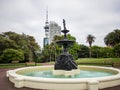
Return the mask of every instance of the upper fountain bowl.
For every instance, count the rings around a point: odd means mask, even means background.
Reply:
[[[60,45],[69,44],[70,44],[70,45],[74,43],[74,41],[65,39],[63,40],[57,41],[56,43]]]

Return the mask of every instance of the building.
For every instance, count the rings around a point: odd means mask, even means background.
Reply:
[[[48,9],[46,12],[46,19],[44,28],[45,30],[45,38],[43,40],[43,46],[46,47],[44,46],[49,45],[49,28],[48,15]]]
[[[61,28],[56,22],[52,21],[50,21],[49,28],[49,43],[51,43],[52,42],[55,35],[56,35],[60,36],[61,34]]]

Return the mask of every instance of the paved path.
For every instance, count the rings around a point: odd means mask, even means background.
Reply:
[[[14,84],[10,82],[6,76],[6,71],[8,70],[12,70],[10,69],[0,69],[0,90],[37,90],[37,89],[23,88],[19,88],[19,89],[14,87]]]
[[[0,90],[37,90],[37,89],[23,88],[19,88],[19,89],[14,87],[14,84],[10,82],[6,76],[6,71],[8,70],[12,70],[10,69],[0,69]],[[115,87],[104,89],[100,89],[103,90],[120,90],[120,85]]]

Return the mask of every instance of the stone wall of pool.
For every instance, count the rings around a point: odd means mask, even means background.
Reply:
[[[13,84],[14,82],[15,87],[18,88],[26,87],[38,89],[56,90],[97,90],[101,89],[115,86],[120,85],[120,70],[115,68],[109,67],[90,66],[79,66],[79,69],[82,70],[93,70],[109,72],[114,74],[114,75],[103,77],[87,78],[74,78],[70,79],[72,78],[67,79],[63,78],[48,78],[36,77],[26,76],[22,75],[22,73],[27,72],[36,71],[49,70],[53,70],[54,66],[37,66],[33,67],[29,67],[21,68],[13,70],[8,70],[6,74],[9,79]]]

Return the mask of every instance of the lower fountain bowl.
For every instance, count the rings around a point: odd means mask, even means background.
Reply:
[[[55,75],[63,75],[67,77],[69,76],[73,76],[79,74],[80,73],[80,69],[73,69],[69,71],[63,70],[52,70],[52,74]]]
[[[55,66],[36,66],[34,67],[29,67],[21,68],[13,70],[8,70],[6,74],[10,81],[14,83],[15,87],[19,88],[23,87],[27,87],[36,89],[40,89],[55,90],[95,90],[111,87],[115,86],[120,85],[120,70],[115,68],[109,67],[90,66],[79,66],[80,74],[81,72],[81,70],[88,70],[92,71],[90,70],[97,71],[102,71],[110,73],[114,73],[112,74],[114,75],[101,77],[87,78],[50,78],[36,77],[26,76],[22,74],[24,73],[34,71],[39,71],[50,70],[52,71],[54,67]]]

